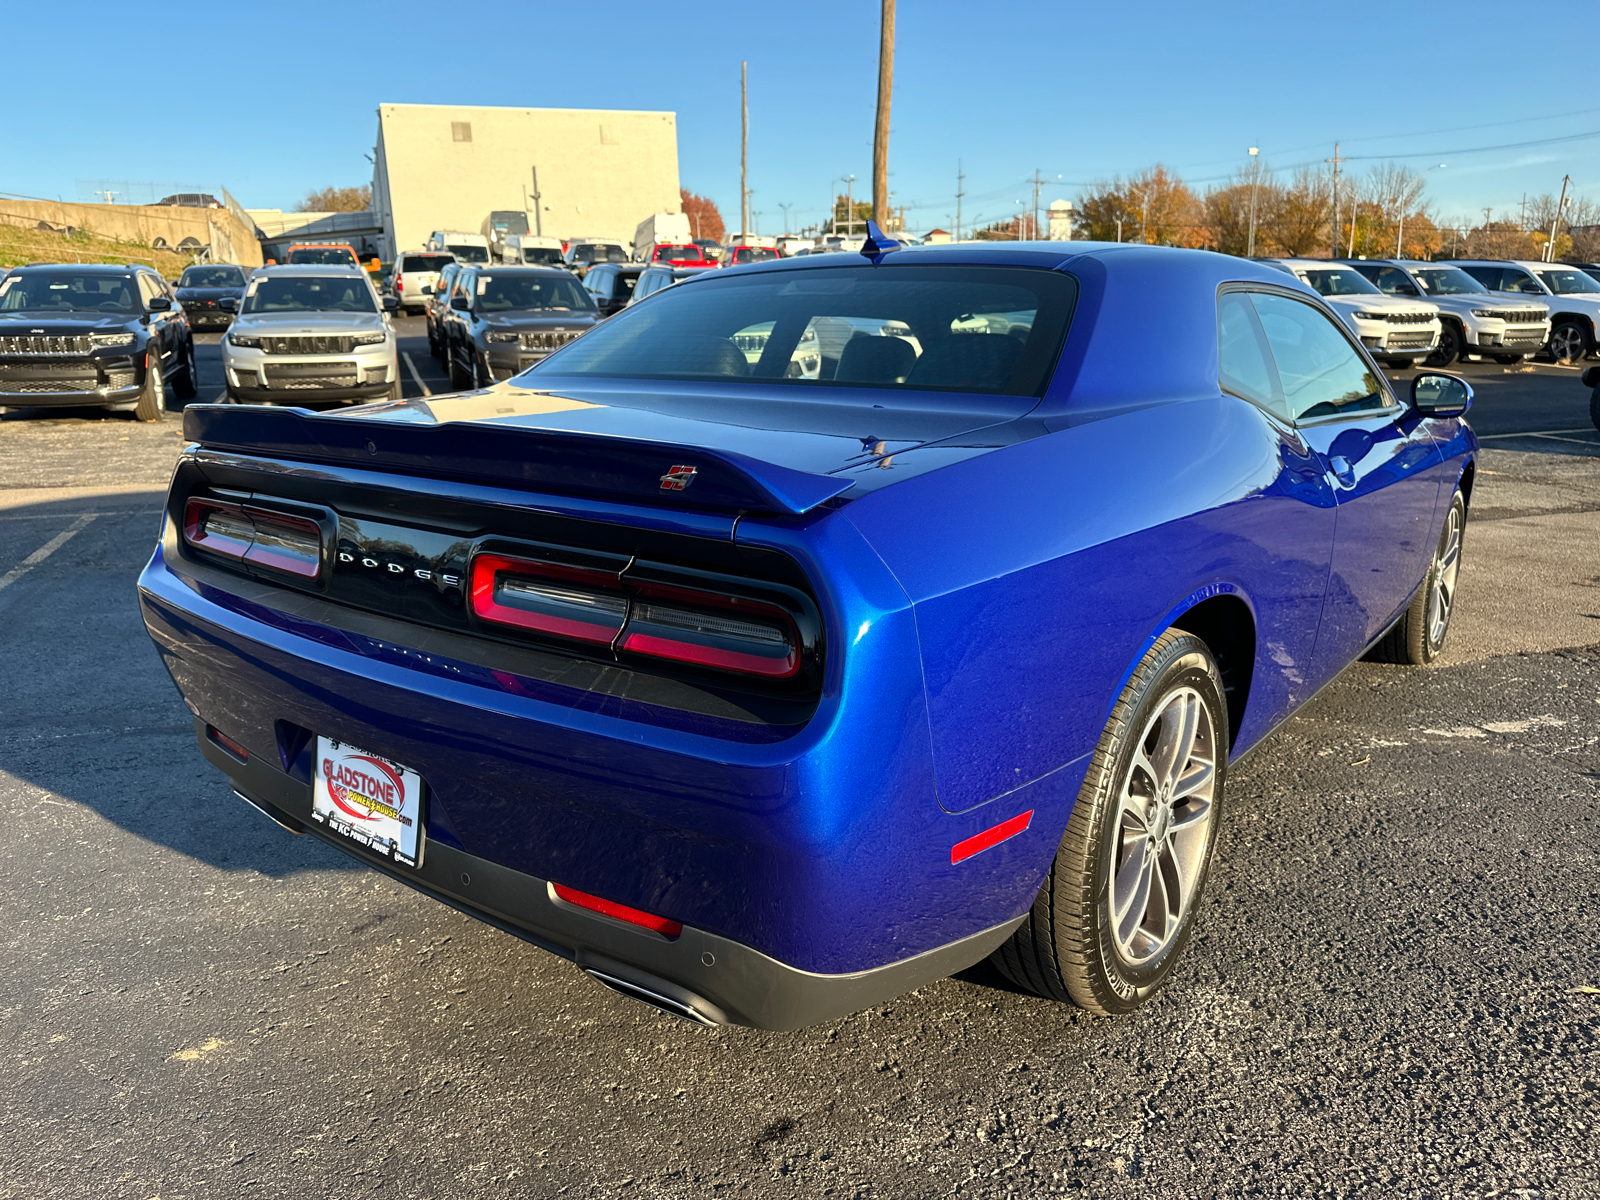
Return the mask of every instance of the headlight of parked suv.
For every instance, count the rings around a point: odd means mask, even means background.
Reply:
[[[516,343],[519,339],[520,335],[516,332],[492,332],[487,335],[487,341],[494,343]]]
[[[1387,320],[1385,315],[1378,313],[1357,311],[1359,312],[1354,313],[1355,318],[1360,319],[1379,322],[1383,322]]]
[[[1472,313],[1475,317],[1486,318],[1502,318],[1503,314],[1495,310],[1487,309],[1473,309]]]
[[[353,338],[353,345],[359,346],[364,345],[380,344],[386,341],[387,334],[380,332],[357,335]]]
[[[230,331],[227,335],[227,340],[233,345],[245,348],[261,348],[262,340],[261,336],[253,336]]]
[[[91,345],[96,348],[112,348],[133,346],[136,339],[134,335],[130,333],[91,334]]]

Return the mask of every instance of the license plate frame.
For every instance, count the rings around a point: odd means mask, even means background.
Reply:
[[[413,869],[421,866],[425,844],[425,811],[427,788],[419,773],[395,761],[326,736],[318,735],[314,762],[312,819],[330,832],[396,864]]]

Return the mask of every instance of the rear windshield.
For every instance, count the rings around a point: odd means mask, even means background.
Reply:
[[[186,268],[181,275],[178,286],[188,288],[217,288],[240,287],[244,285],[245,279],[243,271],[239,267],[210,266]]]
[[[558,266],[562,264],[563,260],[561,251],[557,248],[551,247],[522,247],[522,262],[531,265],[541,265]]]
[[[657,246],[654,257],[656,261],[679,262],[688,261],[699,262],[704,260],[704,254],[700,247],[694,245],[684,246],[669,246]]]
[[[59,272],[31,272],[13,274],[0,280],[0,311],[35,311],[132,313],[141,311],[138,286],[131,275],[110,275],[63,270]]]
[[[531,369],[530,373],[647,379],[756,380],[800,386],[954,391],[998,395],[1037,395],[1043,390],[1065,335],[1077,291],[1071,276],[1039,269],[948,266],[855,265],[725,276],[717,272],[686,286],[662,290],[651,302],[628,309]]]
[[[437,272],[456,260],[453,256],[445,254],[408,254],[402,257],[401,263],[397,270],[401,272]]]
[[[341,247],[303,247],[291,250],[286,261],[290,264],[299,265],[340,265],[359,266],[359,262],[351,250]]]
[[[731,261],[736,265],[751,262],[768,261],[780,257],[774,249],[761,247],[736,247],[729,252]]]
[[[578,263],[608,262],[624,263],[630,260],[620,246],[610,246],[587,244],[580,244],[573,249],[570,261]]]
[[[488,263],[488,252],[486,247],[473,245],[461,245],[447,244],[447,248],[457,261],[471,263]]]
[[[592,311],[596,307],[588,293],[577,279],[564,272],[560,275],[501,273],[478,277],[477,310],[482,313],[529,310]]]
[[[375,312],[371,287],[364,276],[352,275],[334,276],[293,276],[257,277],[247,291],[242,311],[246,313],[304,311]]]

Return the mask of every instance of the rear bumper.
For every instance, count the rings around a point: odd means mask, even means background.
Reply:
[[[687,927],[671,940],[556,900],[550,881],[511,869],[438,841],[426,844],[421,864],[414,870],[395,866],[345,839],[326,833],[312,818],[311,787],[255,756],[242,764],[212,743],[197,717],[195,734],[203,755],[227,774],[240,795],[286,829],[310,834],[420,892],[572,962],[619,991],[700,1023],[741,1025],[773,1030],[790,1030],[835,1019],[950,975],[988,956],[1021,923],[1022,916],[931,951],[869,971],[834,975],[805,972],[723,936]]]

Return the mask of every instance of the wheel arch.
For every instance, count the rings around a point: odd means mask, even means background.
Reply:
[[[1465,504],[1470,511],[1473,486],[1475,481],[1475,461],[1469,458],[1464,465],[1457,485],[1462,493]]]
[[[1236,742],[1243,724],[1256,660],[1256,621],[1252,609],[1238,593],[1228,592],[1199,600],[1176,617],[1169,627],[1192,634],[1204,641],[1217,663],[1222,679],[1224,698],[1228,708],[1230,747]]]

